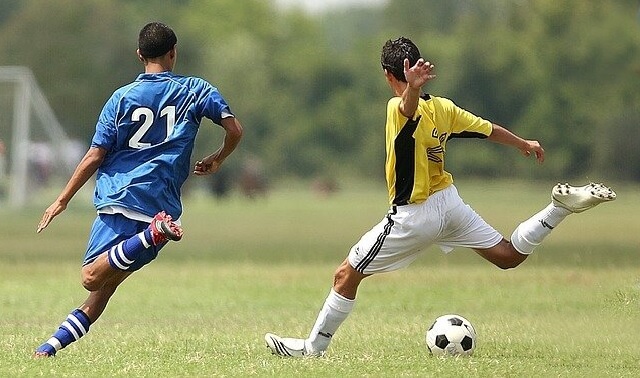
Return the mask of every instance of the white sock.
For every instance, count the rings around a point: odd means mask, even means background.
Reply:
[[[549,235],[553,229],[559,225],[572,211],[559,207],[551,203],[545,208],[527,220],[523,222],[516,228],[511,236],[511,242],[517,251],[523,254],[531,254],[537,245],[542,243],[545,237]]]
[[[352,310],[356,300],[347,299],[336,292],[332,288],[324,304],[310,333],[309,337],[305,341],[305,346],[309,352],[322,352],[327,350],[332,337],[343,322],[348,316]]]

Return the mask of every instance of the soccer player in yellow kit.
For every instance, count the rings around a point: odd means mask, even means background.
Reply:
[[[502,127],[476,116],[454,104],[451,100],[422,93],[422,86],[434,78],[434,66],[421,57],[419,50],[411,40],[402,37],[386,42],[382,50],[381,62],[386,80],[395,95],[388,103],[386,125],[386,159],[385,170],[391,208],[386,216],[357,242],[351,249],[348,256],[335,272],[333,286],[307,339],[285,338],[269,333],[264,336],[267,346],[274,354],[293,357],[320,356],[326,351],[334,334],[353,309],[358,286],[363,279],[373,274],[398,270],[410,265],[427,246],[435,245],[447,253],[458,247],[470,248],[501,269],[514,268],[523,262],[553,229],[569,214],[582,212],[603,202],[615,199],[615,193],[605,185],[592,183],[581,187],[559,184],[552,188],[552,202],[535,215],[518,225],[508,241],[487,223],[467,204],[459,196],[450,174],[444,170],[445,143],[453,137],[477,137],[517,148],[525,156],[533,156],[542,164],[545,152],[538,141],[523,139]]]

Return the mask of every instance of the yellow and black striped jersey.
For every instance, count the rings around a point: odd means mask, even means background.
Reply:
[[[448,139],[455,137],[472,137],[485,138],[492,133],[492,123],[477,116],[455,105],[451,100],[426,94],[420,98],[413,119],[409,119],[400,113],[399,106],[401,98],[395,97],[389,100],[387,107],[386,132],[386,161],[385,168],[390,204],[399,205],[424,202],[431,194],[448,186],[453,182],[452,175],[444,170],[444,161],[445,145]]]

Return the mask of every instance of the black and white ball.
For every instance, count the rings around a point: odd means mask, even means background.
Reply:
[[[475,351],[477,338],[476,332],[472,324],[462,316],[454,314],[449,314],[438,317],[426,332],[426,340],[427,346],[431,354],[438,356],[469,356]]]

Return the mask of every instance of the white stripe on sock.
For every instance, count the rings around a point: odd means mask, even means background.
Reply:
[[[117,252],[119,256],[120,256],[122,261],[128,265],[132,264],[134,262],[133,260],[129,260],[125,255],[123,250],[123,246],[124,242],[122,242],[117,245]]]
[[[139,232],[138,236],[140,239],[145,248],[149,248],[151,246],[147,241],[144,235],[144,232],[140,233]]]
[[[129,268],[128,267],[123,265],[119,262],[117,253],[116,252],[117,247],[113,247],[109,252],[111,256],[110,261],[114,264],[120,269],[122,270],[126,270]]]
[[[62,325],[61,326],[68,330],[74,337],[75,340],[78,340],[80,337],[76,331],[70,323],[66,320],[62,323]]]
[[[53,337],[51,337],[46,343],[50,345],[57,351],[61,349],[62,347],[61,343],[60,342],[57,338]]]
[[[84,336],[87,332],[83,325],[77,318],[75,315],[70,314],[67,319],[71,321],[79,328],[82,335],[80,335],[80,337]]]

